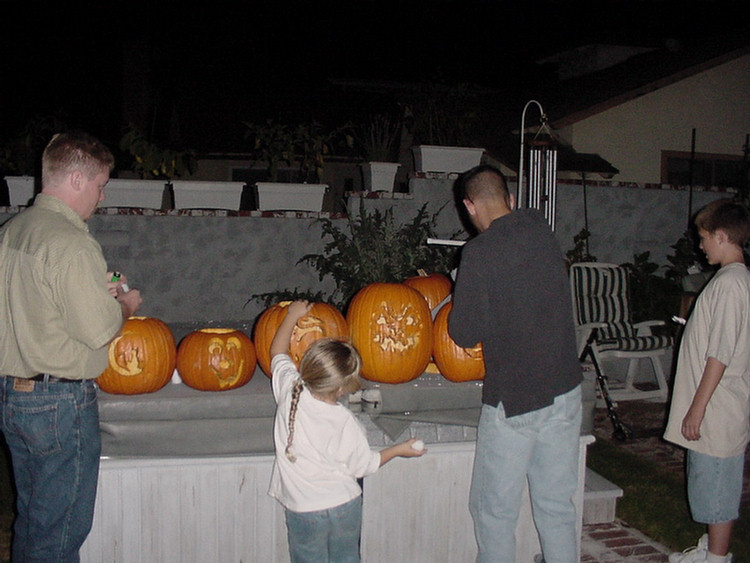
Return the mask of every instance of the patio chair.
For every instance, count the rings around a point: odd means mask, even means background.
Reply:
[[[666,324],[657,320],[632,323],[629,296],[628,272],[623,268],[614,264],[588,262],[571,265],[570,278],[579,358],[583,358],[587,345],[600,368],[604,359],[621,358],[629,360],[624,382],[620,385],[610,380],[608,384],[610,397],[614,400],[654,399],[666,401],[668,393],[667,383],[660,358],[670,350],[673,342],[672,336],[652,335],[651,327]],[[650,360],[657,389],[639,390],[634,383],[641,358]]]

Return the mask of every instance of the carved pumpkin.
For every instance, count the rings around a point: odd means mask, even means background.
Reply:
[[[248,336],[241,331],[229,328],[206,328],[191,333],[184,337],[177,350],[177,370],[183,382],[193,388],[206,391],[223,391],[240,387],[251,380],[256,366],[256,355],[253,343]]]
[[[433,328],[433,359],[441,374],[450,381],[459,382],[484,379],[485,367],[481,343],[474,348],[465,348],[458,346],[448,333],[448,317],[452,308],[452,302],[447,302],[438,312],[435,318]]]
[[[159,319],[144,317],[130,317],[124,324],[120,334],[109,345],[109,365],[97,380],[99,387],[105,392],[115,394],[137,394],[154,392],[165,386],[170,380],[175,368],[176,350],[174,338],[168,326]]]
[[[419,275],[408,278],[403,281],[404,284],[416,290],[423,295],[426,300],[431,311],[447,297],[451,293],[452,287],[451,279],[447,276],[439,273],[426,274],[424,271],[420,270]]]
[[[370,380],[386,383],[402,383],[412,380],[423,373],[430,359],[432,344],[432,323],[427,302],[419,292],[403,284],[374,283],[360,290],[351,301],[347,314],[352,344],[356,347],[362,358],[362,376]]]
[[[304,354],[312,343],[321,338],[327,337],[342,340],[349,340],[347,320],[334,306],[324,303],[313,303],[311,310],[304,317],[300,318],[294,328],[290,342],[290,355],[298,368]],[[254,341],[260,367],[267,376],[271,377],[270,364],[270,347],[277,330],[287,313],[287,308],[291,302],[285,301],[272,306],[264,311],[259,318],[255,328]]]

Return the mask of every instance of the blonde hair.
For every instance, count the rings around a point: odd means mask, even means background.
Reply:
[[[285,454],[290,461],[297,461],[291,450],[294,437],[294,428],[297,409],[303,386],[307,386],[311,393],[336,400],[341,394],[354,392],[361,388],[361,381],[359,376],[361,365],[361,357],[355,348],[349,343],[329,338],[323,338],[314,342],[305,353],[300,364],[300,370],[301,380],[296,383],[292,392],[288,424],[288,436]]]
[[[114,158],[110,150],[94,137],[87,133],[78,131],[54,134],[44,151],[42,157],[42,185],[45,186],[49,183],[54,182],[57,176],[71,172],[76,169],[80,170],[90,179],[105,171],[111,172],[114,168]]]

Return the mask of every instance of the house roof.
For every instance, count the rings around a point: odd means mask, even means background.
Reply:
[[[558,130],[603,111],[750,53],[750,34],[742,32],[726,34],[717,39],[683,46],[670,41],[660,48],[636,50],[632,56],[591,72],[561,80],[556,78],[538,82],[526,90],[528,96],[537,99],[543,107],[551,127]],[[513,169],[517,168],[519,157],[519,141],[518,133],[523,105],[523,100],[515,100],[511,104],[487,99],[486,113],[489,117],[483,121],[475,141],[497,159]],[[618,170],[598,154],[579,153],[572,147],[562,145],[558,157],[558,170],[599,173],[605,175],[617,174]],[[538,112],[527,115],[526,125],[533,124]],[[540,59],[545,64],[556,58]]]
[[[556,95],[550,98],[548,115],[556,117],[551,120],[552,127],[559,129],[621,104],[670,85],[750,53],[750,35],[740,38],[728,37],[721,45],[713,44],[701,49],[693,46],[672,51],[666,48],[647,52],[635,56],[619,64],[588,75],[561,81]]]

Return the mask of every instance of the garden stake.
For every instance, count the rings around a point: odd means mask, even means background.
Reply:
[[[584,349],[579,359],[581,362],[585,361],[587,354],[590,358],[595,370],[599,387],[606,406],[608,415],[614,428],[613,434],[613,438],[619,441],[624,441],[633,437],[634,433],[632,429],[621,420],[616,410],[616,406],[610,397],[607,380],[592,350],[592,344],[595,339],[597,329],[593,329],[589,336]]]

